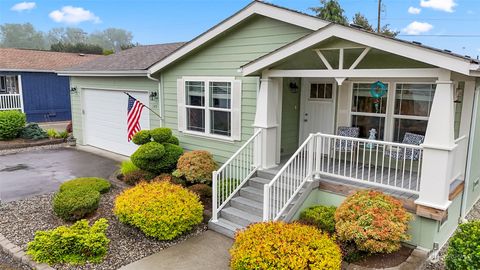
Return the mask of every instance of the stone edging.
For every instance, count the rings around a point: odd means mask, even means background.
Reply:
[[[388,268],[381,268],[384,270],[406,270],[423,269],[427,261],[428,257],[428,252],[425,251],[417,248],[417,249],[413,250],[409,257],[408,257],[406,261],[397,266]],[[346,270],[370,270],[373,268],[369,268],[361,266],[355,265],[353,262],[352,264],[347,265]]]
[[[41,270],[55,270],[55,269],[44,263],[38,263],[32,260],[29,255],[26,254],[20,247],[16,245],[11,242],[1,234],[0,235],[0,248],[5,252],[13,257],[13,259],[24,264],[29,266],[34,269]]]
[[[53,139],[43,140],[27,142],[23,142],[19,143],[6,145],[4,146],[0,146],[0,150],[8,150],[24,148],[35,147],[49,145],[61,144],[65,142],[65,140],[61,138],[55,138]]]

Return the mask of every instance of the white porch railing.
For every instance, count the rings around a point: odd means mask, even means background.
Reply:
[[[317,177],[330,177],[336,179],[344,179],[350,181],[414,194],[418,194],[420,189],[421,169],[423,150],[421,146],[356,138],[345,137],[319,133],[310,135],[269,184],[264,186],[264,211],[263,216],[264,220],[276,220],[282,216],[284,212],[307,182]]]
[[[242,187],[257,170],[259,167],[259,159],[255,156],[261,143],[261,130],[257,130],[254,134],[239,150],[216,171],[213,172],[212,181],[212,191],[213,195],[212,202],[212,221],[216,221],[218,218],[218,214],[220,211],[228,202]]]
[[[455,143],[456,147],[453,150],[451,154],[453,163],[451,174],[450,176],[451,182],[455,181],[457,179],[464,180],[465,174],[468,146],[468,140],[466,135],[456,138]]]
[[[0,110],[22,110],[22,101],[21,94],[0,94]]]

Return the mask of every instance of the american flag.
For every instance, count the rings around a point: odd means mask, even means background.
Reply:
[[[135,134],[139,131],[141,130],[139,120],[141,116],[142,111],[145,106],[145,105],[141,103],[141,102],[129,95],[128,98],[128,111],[127,115],[128,137],[128,141],[130,142]]]

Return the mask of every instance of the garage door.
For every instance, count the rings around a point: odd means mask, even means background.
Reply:
[[[128,96],[121,91],[115,91],[88,89],[84,91],[84,136],[85,144],[104,149],[113,152],[129,156],[139,147],[127,140],[127,110]],[[139,92],[133,91],[128,93],[140,101],[144,104],[148,106],[148,92]],[[140,119],[140,124],[142,129],[149,129],[149,112],[145,108]]]

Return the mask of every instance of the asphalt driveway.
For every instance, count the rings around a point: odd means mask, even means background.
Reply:
[[[57,149],[53,150],[38,150],[23,152],[15,154],[0,156],[0,200],[3,202],[14,201],[41,194],[49,193],[57,190],[60,184],[68,180],[79,177],[99,177],[108,178],[117,168],[117,162],[113,160],[86,152],[80,151],[73,149]]]

